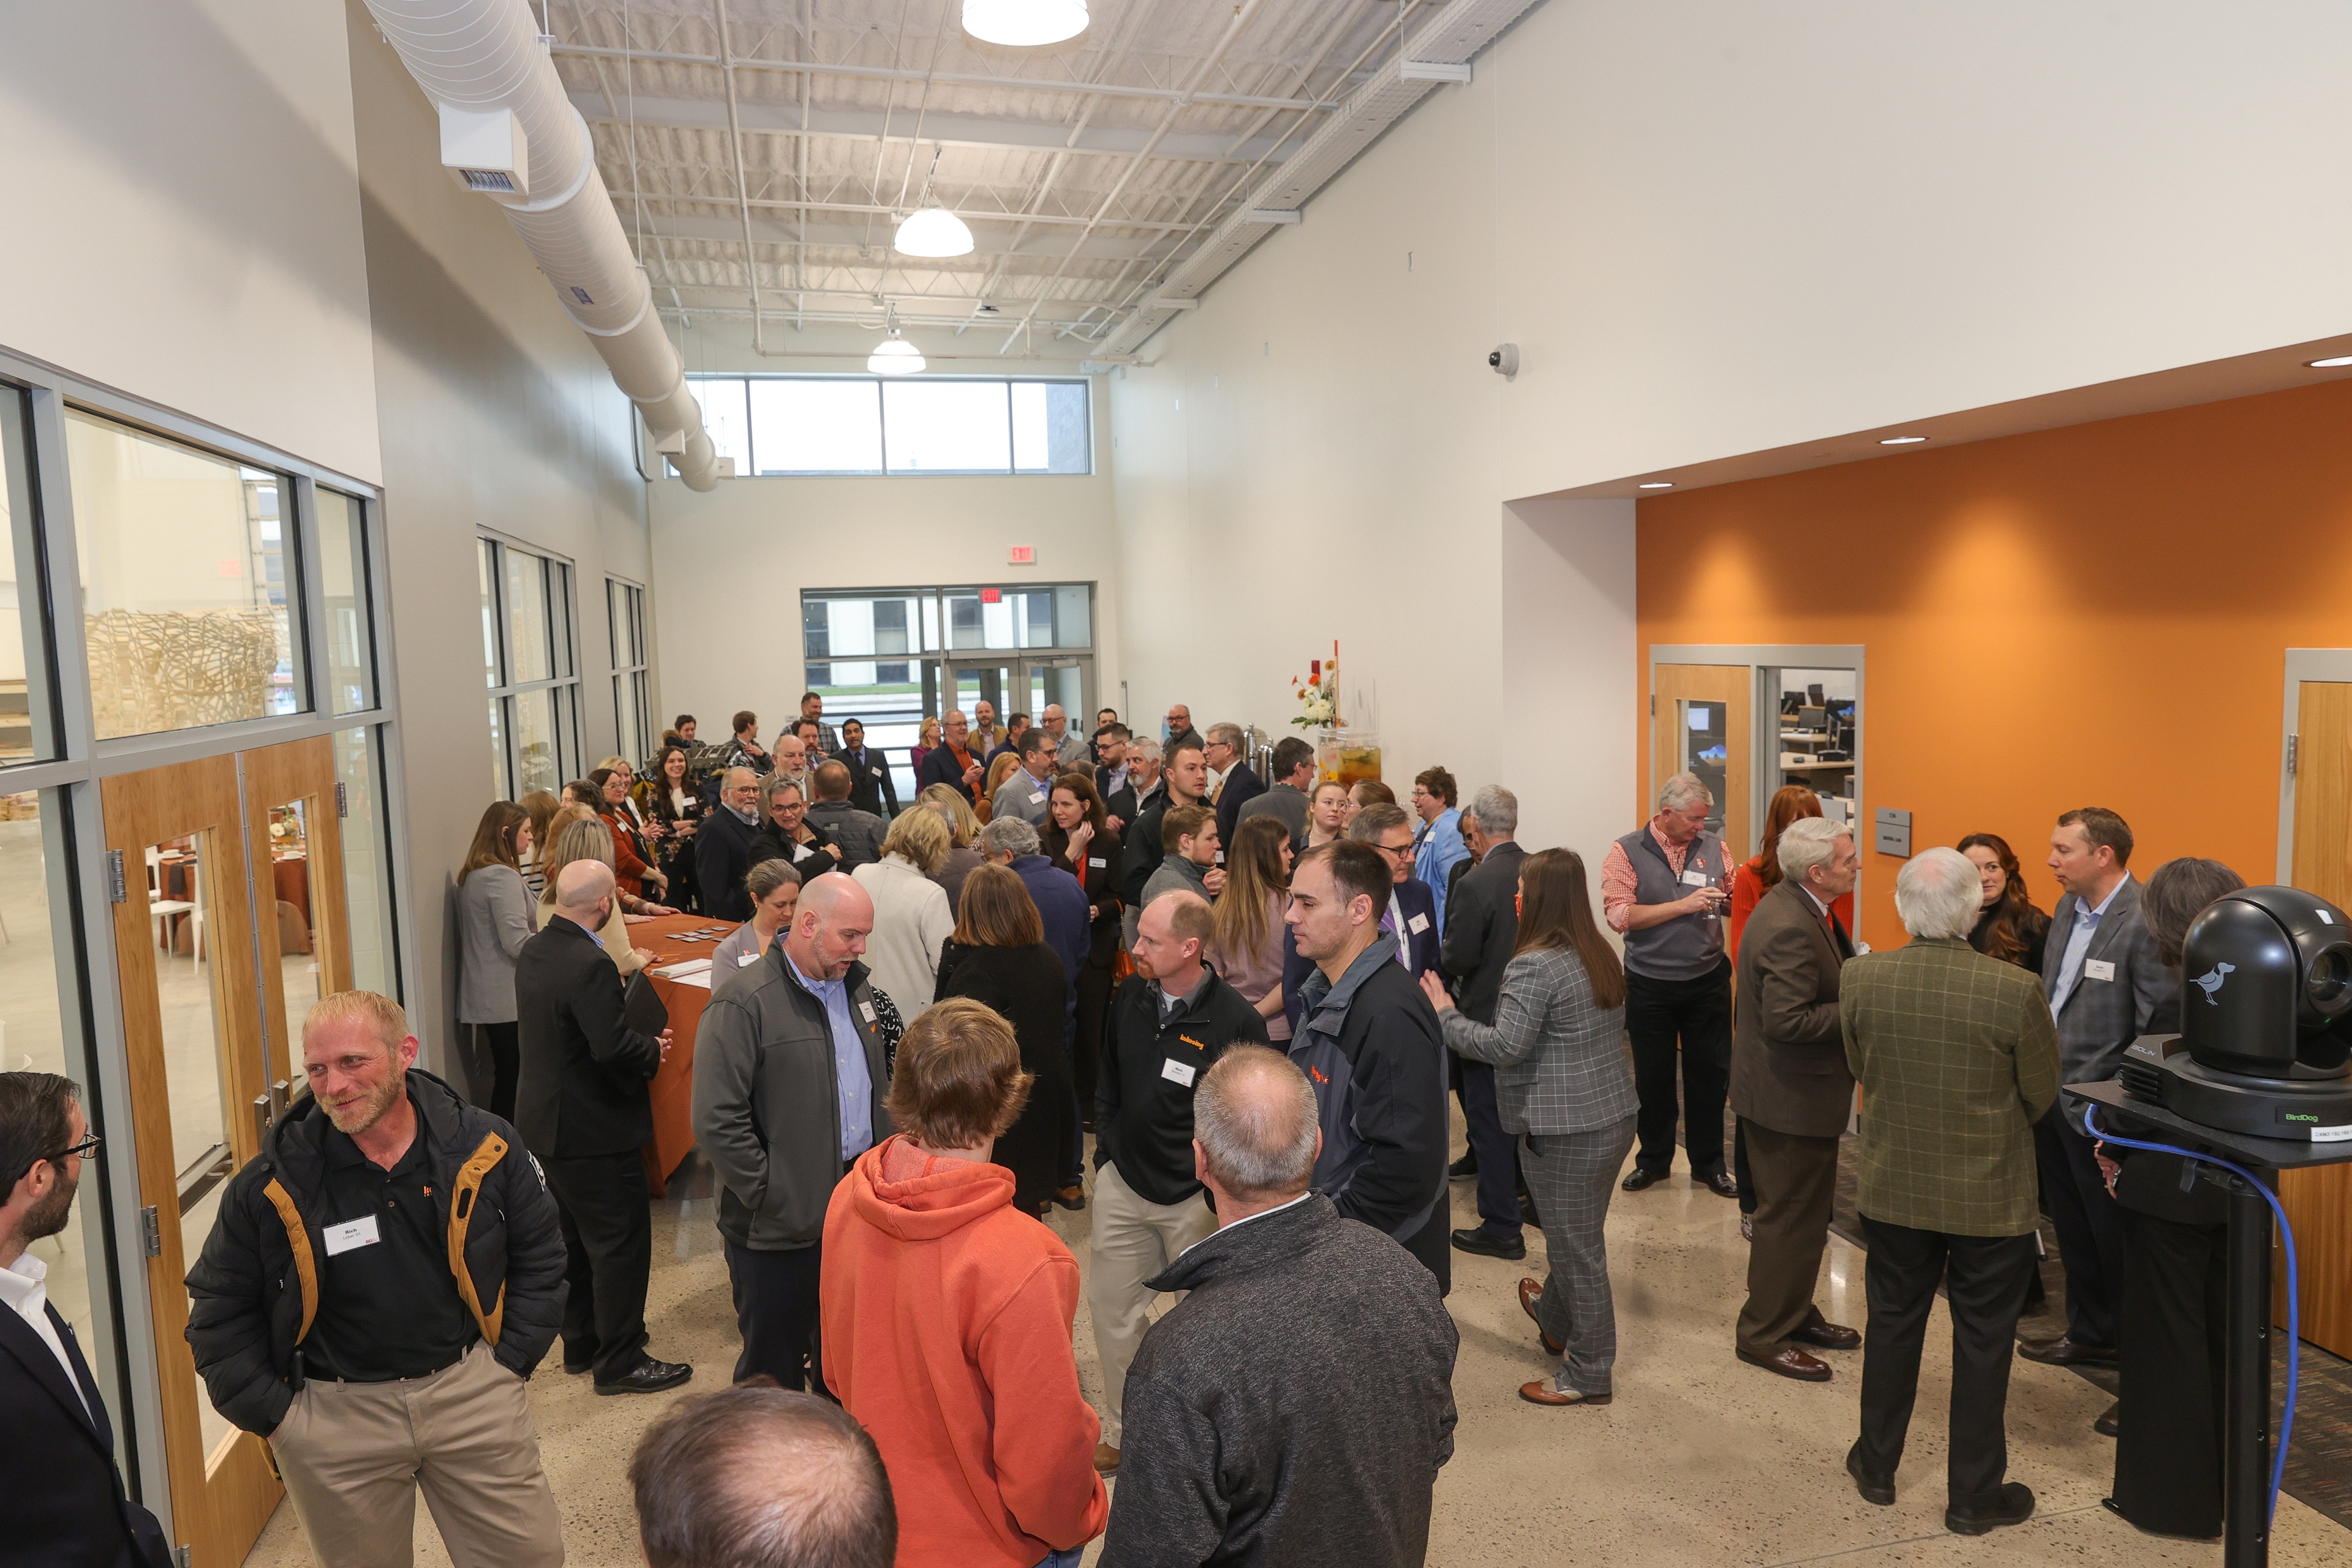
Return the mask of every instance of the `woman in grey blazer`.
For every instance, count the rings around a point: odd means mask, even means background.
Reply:
[[[1454,1007],[1433,972],[1422,981],[1439,1013],[1446,1046],[1465,1058],[1493,1064],[1501,1124],[1519,1138],[1523,1173],[1541,1219],[1551,1272],[1548,1280],[1521,1279],[1518,1295],[1546,1350],[1564,1357],[1555,1375],[1522,1385],[1521,1398],[1548,1406],[1610,1404],[1616,1333],[1603,1234],[1607,1208],[1634,1135],[1639,1107],[1624,1043],[1625,974],[1593,916],[1583,860],[1571,850],[1549,849],[1528,858],[1520,868],[1518,937],[1502,980],[1495,1025],[1479,1025]]]
[[[494,1115],[511,1122],[519,1066],[518,1015],[514,981],[517,956],[532,934],[530,897],[518,866],[533,844],[530,815],[516,804],[499,800],[485,809],[458,879],[461,972],[458,1021],[475,1027],[488,1042],[494,1073],[489,1108]]]

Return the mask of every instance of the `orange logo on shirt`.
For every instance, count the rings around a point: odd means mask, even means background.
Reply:
[[[1194,1040],[1188,1037],[1180,1034],[1179,1037],[1181,1042],[1192,1046],[1197,1050],[1205,1050],[1205,1046],[1201,1042]]]
[[[1317,1083],[1328,1083],[1328,1078],[1318,1069],[1310,1065],[1307,1070]]]

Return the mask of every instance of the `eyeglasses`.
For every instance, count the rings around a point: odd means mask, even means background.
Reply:
[[[96,1133],[90,1133],[80,1142],[54,1154],[45,1157],[53,1164],[60,1163],[68,1157],[79,1155],[86,1158],[94,1156],[101,1146],[101,1139]]]
[[[1409,858],[1412,856],[1413,848],[1412,842],[1398,845],[1381,844],[1374,846],[1385,854],[1401,858]]]

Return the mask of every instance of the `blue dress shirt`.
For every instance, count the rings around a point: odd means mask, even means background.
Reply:
[[[851,1018],[845,980],[815,981],[802,973],[786,952],[786,969],[802,987],[821,1001],[825,1008],[834,1050],[842,1158],[845,1162],[856,1158],[872,1145],[871,1082],[862,1038]]]

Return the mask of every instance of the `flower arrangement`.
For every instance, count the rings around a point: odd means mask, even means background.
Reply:
[[[1294,726],[1313,729],[1333,728],[1341,725],[1339,710],[1338,645],[1335,640],[1331,659],[1311,661],[1307,678],[1303,681],[1294,676],[1292,683],[1301,707],[1291,721]]]

